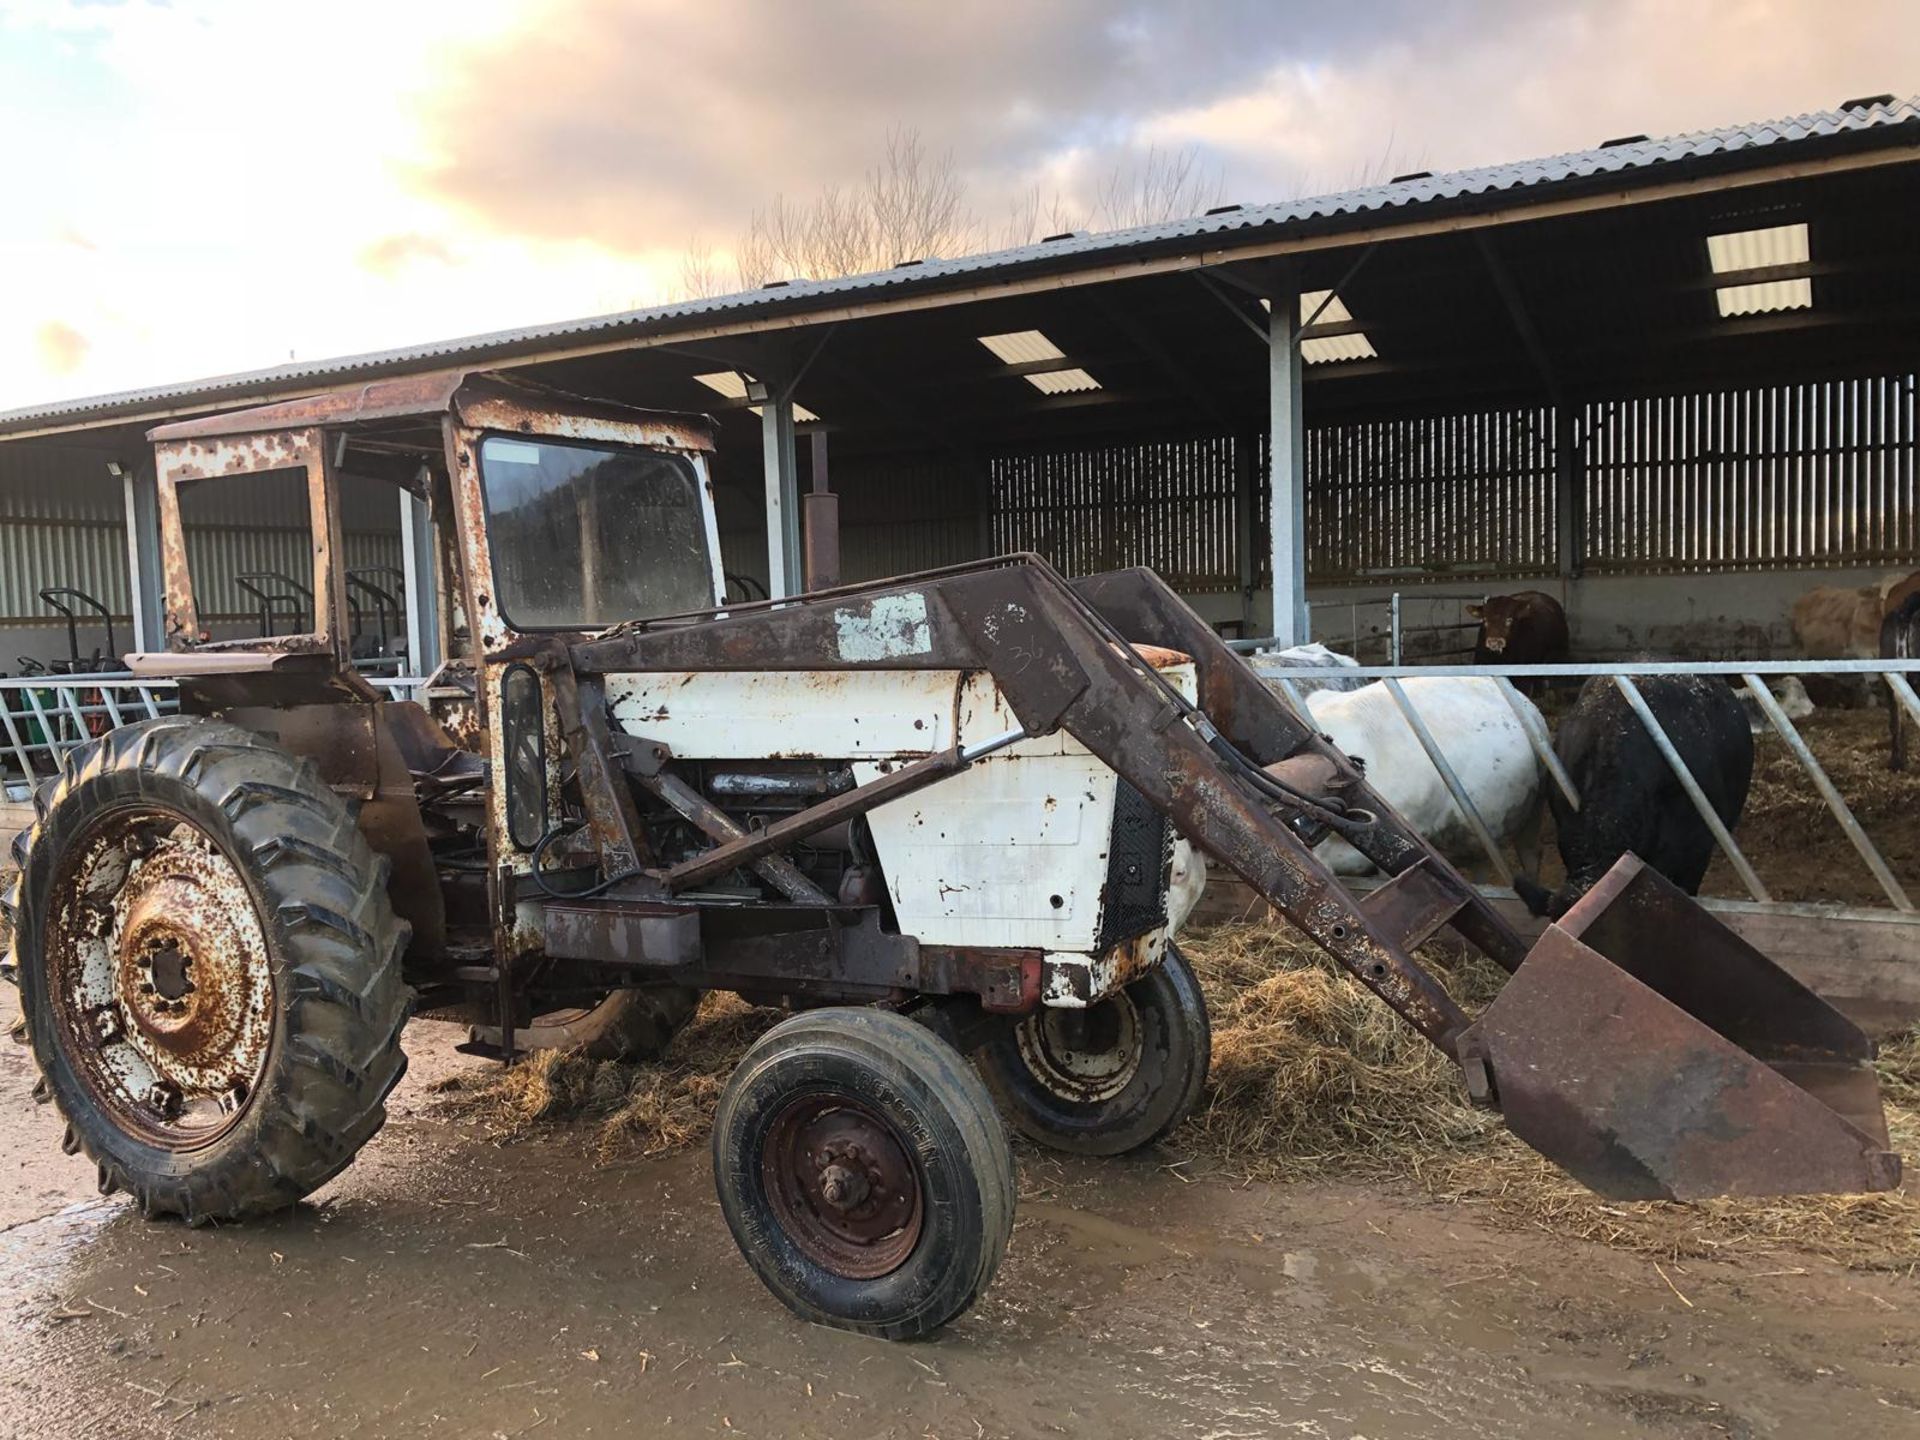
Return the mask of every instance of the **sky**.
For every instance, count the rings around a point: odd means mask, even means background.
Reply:
[[[1082,205],[1105,174],[1147,153],[1193,153],[1227,199],[1249,204],[1344,187],[1405,169],[1441,170],[1587,148],[1622,133],[1665,134],[1828,108],[1856,95],[1920,93],[1920,0],[1160,0],[325,0],[0,0],[0,408],[630,308],[671,297],[689,244],[710,247],[721,261],[756,207],[858,181],[898,129],[953,157],[977,210],[990,217],[1035,189]]]

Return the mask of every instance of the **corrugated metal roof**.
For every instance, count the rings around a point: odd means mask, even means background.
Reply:
[[[299,387],[337,383],[365,371],[508,361],[516,354],[694,327],[720,319],[800,314],[848,297],[882,291],[931,292],[1034,272],[1063,271],[1119,259],[1130,253],[1181,251],[1202,240],[1227,247],[1284,229],[1333,233],[1381,212],[1443,206],[1562,186],[1676,166],[1694,169],[1719,161],[1734,169],[1746,153],[1786,146],[1837,147],[1850,137],[1861,146],[1920,143],[1920,95],[1898,101],[1604,146],[1588,151],[1432,175],[1269,205],[1237,208],[1168,223],[1100,233],[1078,232],[1037,244],[953,259],[904,264],[885,271],[827,280],[779,283],[751,291],[354,356],[314,361],[0,412],[0,433],[70,420],[104,419],[241,392],[296,392]]]

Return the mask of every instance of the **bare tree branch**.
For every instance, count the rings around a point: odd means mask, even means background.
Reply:
[[[1045,193],[1038,182],[1014,200],[998,233],[980,222],[951,150],[929,151],[916,130],[901,127],[888,133],[883,154],[854,187],[830,185],[810,199],[794,201],[781,194],[753,214],[733,246],[734,285],[749,290],[780,279],[824,279],[890,268],[903,262],[972,253],[993,242],[1011,248],[1054,234],[1088,228],[1125,228],[1191,216],[1221,202],[1223,177],[1193,148],[1167,152],[1154,148],[1116,161],[1097,186],[1091,201],[1078,206],[1058,192]],[[724,285],[711,249],[698,242],[690,244],[676,289],[687,298],[718,294]]]

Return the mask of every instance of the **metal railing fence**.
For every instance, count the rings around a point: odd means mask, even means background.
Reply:
[[[35,787],[58,775],[71,751],[112,729],[178,712],[177,682],[164,679],[138,679],[123,671],[93,674],[0,678],[0,777],[10,801],[30,799]],[[425,683],[421,677],[366,674],[367,682],[397,698],[413,698]]]
[[[1920,659],[1886,660],[1567,663],[1535,666],[1405,665],[1342,667],[1336,671],[1300,670],[1299,681],[1330,675],[1381,681],[1411,729],[1502,884],[1512,885],[1513,866],[1447,757],[1444,736],[1433,734],[1400,682],[1413,677],[1488,678],[1499,685],[1550,780],[1576,810],[1582,800],[1559,759],[1537,709],[1523,699],[1513,680],[1607,677],[1617,687],[1751,898],[1766,905],[1774,900],[1643,696],[1636,680],[1665,675],[1718,675],[1740,683],[1778,736],[1859,857],[1891,911],[1920,920],[1905,887],[1767,685],[1765,677],[1818,675],[1879,677],[1889,691],[1889,701],[1920,727],[1920,696],[1915,693],[1913,676],[1920,675]],[[1311,714],[1295,678],[1268,670],[1262,675],[1302,716]]]
[[[1749,694],[1835,820],[1893,911],[1920,919],[1906,889],[1767,685],[1765,677],[1818,675],[1879,677],[1892,703],[1920,727],[1919,659],[1882,660],[1568,663],[1532,666],[1406,665],[1342,667],[1334,672],[1300,671],[1300,681],[1322,675],[1385,681],[1387,690],[1503,884],[1512,884],[1514,867],[1468,792],[1447,752],[1447,737],[1430,728],[1401,682],[1410,678],[1475,677],[1496,681],[1549,779],[1576,810],[1581,800],[1535,707],[1523,699],[1513,680],[1607,677],[1616,685],[1753,900],[1769,904],[1773,898],[1646,702],[1635,680],[1662,675],[1719,675],[1738,682]],[[178,712],[177,686],[172,680],[138,679],[123,672],[0,679],[0,772],[11,800],[29,799],[35,787],[58,774],[67,754],[110,729]],[[414,698],[426,682],[423,677],[368,675],[367,680],[396,698]],[[1302,715],[1311,714],[1294,678],[1272,671],[1263,676]]]

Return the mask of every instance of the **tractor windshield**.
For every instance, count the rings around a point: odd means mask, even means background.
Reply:
[[[499,607],[507,622],[518,630],[593,629],[628,620],[709,608],[715,604],[713,569],[697,471],[685,455],[492,435],[480,443],[480,464]]]

